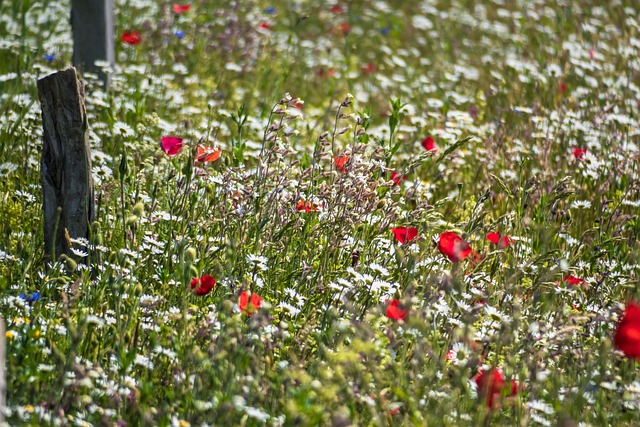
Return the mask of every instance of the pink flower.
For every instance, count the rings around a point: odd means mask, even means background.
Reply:
[[[190,4],[183,4],[183,5],[176,3],[174,3],[173,6],[173,12],[177,14],[180,14],[190,10],[191,6]]]
[[[181,150],[183,146],[183,138],[176,137],[172,136],[163,136],[161,140],[161,145],[164,152],[169,156],[174,156],[178,154]]]

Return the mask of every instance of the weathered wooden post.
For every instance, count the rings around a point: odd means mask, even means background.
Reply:
[[[89,226],[94,217],[94,197],[87,118],[84,103],[84,90],[74,67],[38,80],[37,85],[42,111],[44,144],[41,161],[41,179],[43,191],[45,254],[53,259],[62,254],[71,255],[65,232],[72,238],[89,238]]]
[[[73,55],[73,64],[81,72],[88,71],[98,73],[105,86],[109,85],[110,78],[109,74],[104,73],[100,68],[95,66],[95,60],[107,61],[110,65],[114,65],[114,44],[115,40],[114,33],[113,0],[72,0],[71,21],[72,25],[74,50]]]

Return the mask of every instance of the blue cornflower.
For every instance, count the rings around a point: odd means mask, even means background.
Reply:
[[[27,302],[27,303],[31,304],[41,298],[41,296],[40,292],[34,292],[33,294],[29,296],[25,294],[24,293],[20,294],[20,298],[21,298]]]

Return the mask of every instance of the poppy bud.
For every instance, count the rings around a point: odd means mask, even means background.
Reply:
[[[132,211],[134,215],[138,216],[139,218],[144,212],[144,205],[142,201],[140,201],[134,206]]]
[[[66,255],[62,254],[60,258],[65,264],[66,269],[70,272],[71,272],[75,271],[77,267],[77,263]]]
[[[134,215],[131,215],[127,217],[126,221],[126,225],[129,226],[135,225],[137,224],[139,220],[138,216]]]
[[[193,263],[195,260],[197,254],[195,248],[191,247],[188,247],[185,251],[185,261],[189,263]]]

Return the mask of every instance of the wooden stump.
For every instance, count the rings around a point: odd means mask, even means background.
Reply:
[[[54,259],[62,254],[71,255],[65,231],[73,238],[89,238],[89,226],[94,217],[94,198],[90,151],[87,129],[87,120],[84,102],[84,90],[74,67],[40,79],[37,83],[38,93],[41,104],[44,134],[44,142],[41,161],[41,178],[43,194],[45,254]]]
[[[97,73],[107,87],[111,77],[95,65],[95,60],[102,60],[114,65],[114,44],[115,40],[114,33],[113,0],[72,0],[72,6],[71,19],[73,35],[73,64],[81,73],[88,71]]]

